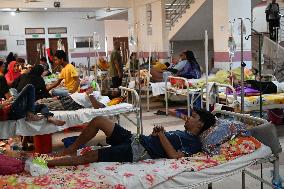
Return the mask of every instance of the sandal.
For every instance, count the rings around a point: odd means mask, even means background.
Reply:
[[[155,113],[153,114],[160,115],[166,115],[166,112],[159,110]]]

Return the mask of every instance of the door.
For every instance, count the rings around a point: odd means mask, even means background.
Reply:
[[[126,64],[128,56],[127,58],[128,55],[129,57],[129,48],[128,41],[128,37],[113,37],[113,42],[118,41],[120,44],[121,53],[123,62],[123,64]]]
[[[46,56],[45,47],[45,39],[44,39],[38,38],[40,39],[26,39],[26,44],[27,58],[27,62],[32,65],[34,65],[39,64],[39,60],[44,56]]]
[[[54,55],[57,50],[64,50],[67,56],[67,60],[68,58],[68,47],[67,38],[49,38],[49,48],[50,48],[52,53],[54,53],[51,55]]]

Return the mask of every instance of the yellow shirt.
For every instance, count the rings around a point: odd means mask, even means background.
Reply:
[[[64,67],[59,75],[59,79],[64,79],[65,81],[65,86],[69,91],[73,90],[76,84],[76,79],[73,77],[78,77],[78,73],[76,69],[72,64],[69,63]],[[79,91],[80,87],[79,89],[79,86],[77,91]]]

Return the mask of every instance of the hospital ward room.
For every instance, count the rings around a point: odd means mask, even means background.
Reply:
[[[284,182],[284,62],[284,1],[277,0],[66,0],[0,0],[0,189],[160,189],[284,189]]]

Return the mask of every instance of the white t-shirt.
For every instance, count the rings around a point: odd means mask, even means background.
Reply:
[[[77,103],[81,105],[86,108],[90,108],[93,107],[91,102],[88,96],[84,93],[79,93],[77,92],[70,95],[70,97]],[[89,95],[93,95],[96,99],[97,100],[101,103],[105,105],[110,101],[109,97],[105,96],[101,96],[101,93],[99,91],[95,91]]]

